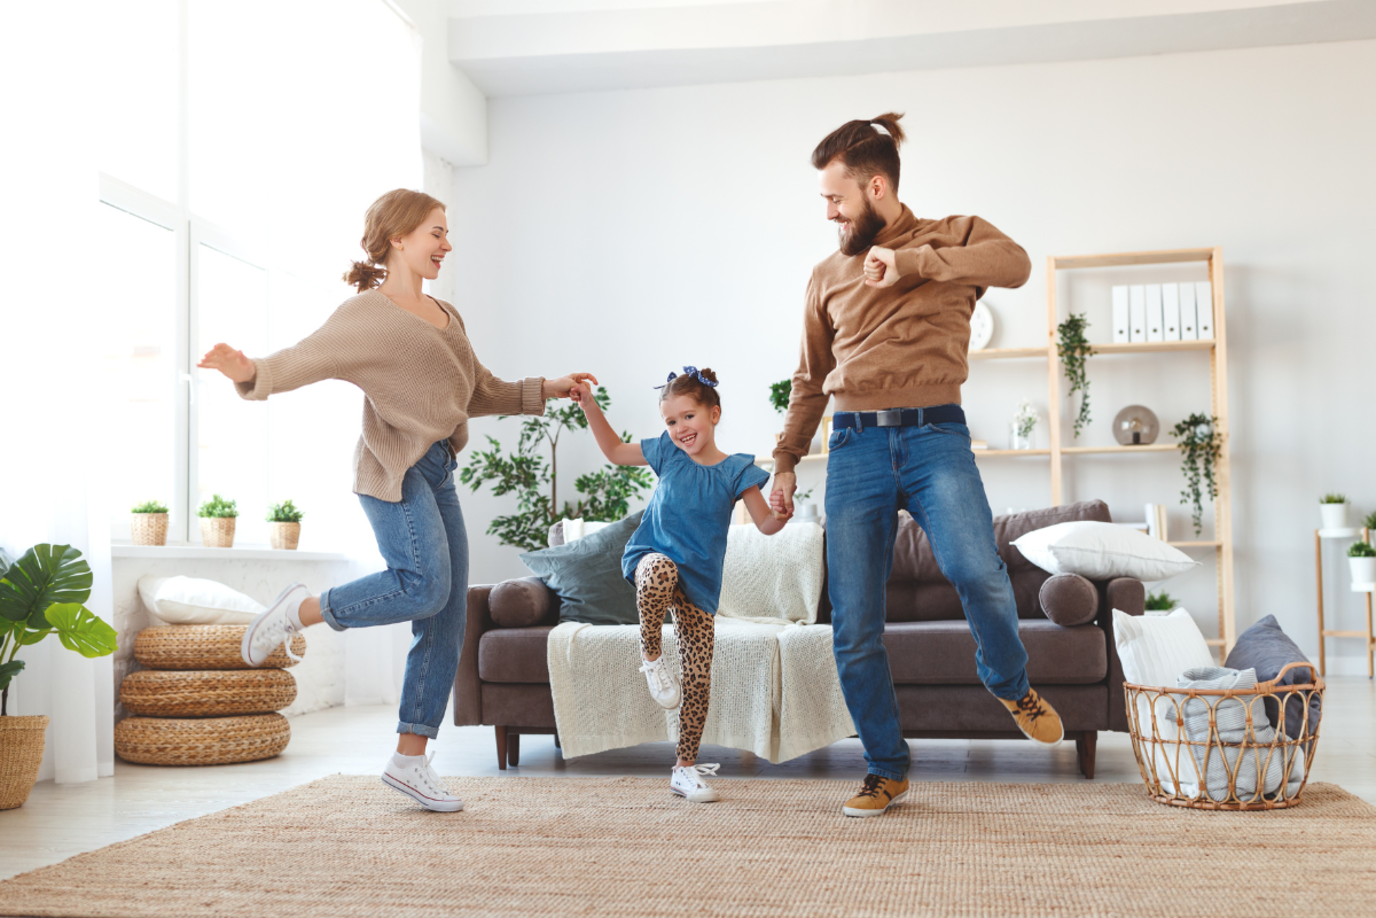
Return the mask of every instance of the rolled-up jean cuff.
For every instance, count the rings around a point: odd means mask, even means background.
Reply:
[[[868,769],[868,774],[874,774],[887,779],[895,781],[900,781],[904,779],[906,775],[890,772],[876,766],[871,765]]]
[[[432,739],[437,738],[438,732],[438,728],[423,724],[410,724],[403,722],[399,722],[396,733],[401,734],[411,734],[420,735]]]
[[[325,590],[320,595],[319,600],[320,612],[323,620],[332,630],[341,631],[347,630],[345,626],[339,623],[334,616],[329,605],[329,596],[330,590]]]

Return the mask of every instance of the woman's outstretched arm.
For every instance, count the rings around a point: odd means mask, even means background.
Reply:
[[[585,384],[576,384],[569,389],[569,397],[575,401],[583,411],[599,447],[608,460],[616,465],[635,466],[643,466],[648,464],[638,443],[627,443],[621,440],[608,422],[605,416],[593,397],[590,388]]]

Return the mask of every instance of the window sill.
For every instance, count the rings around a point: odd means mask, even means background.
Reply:
[[[112,558],[145,559],[231,560],[331,562],[342,562],[350,560],[344,553],[273,549],[266,545],[249,545],[231,548],[214,548],[197,545],[146,546],[129,543],[116,543],[111,546]]]

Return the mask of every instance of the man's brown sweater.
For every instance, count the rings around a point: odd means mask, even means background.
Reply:
[[[774,453],[776,472],[792,472],[810,444],[831,396],[838,411],[868,411],[960,403],[960,387],[967,378],[970,320],[975,304],[989,286],[1019,288],[1030,276],[1031,263],[1024,249],[978,216],[953,216],[938,220],[917,219],[905,204],[899,217],[881,232],[873,244],[894,249],[900,279],[890,288],[865,286],[863,266],[867,253],[849,257],[837,252],[814,267],[807,292],[800,365],[792,380],[792,391],[782,437]]]

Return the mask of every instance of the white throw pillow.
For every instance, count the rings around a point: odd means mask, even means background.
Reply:
[[[1131,528],[1097,521],[1069,521],[1027,533],[1012,542],[1029,562],[1053,574],[1074,573],[1096,581],[1128,576],[1147,582],[1167,579],[1194,568],[1199,563],[1163,541]]]
[[[180,576],[168,577],[145,576],[139,579],[138,587],[144,605],[154,618],[165,624],[248,624],[265,608],[248,596],[215,581]]]
[[[564,519],[561,524],[555,525],[562,525],[562,533],[563,544],[567,544],[592,534],[613,524],[609,522],[587,521],[581,518]]]

